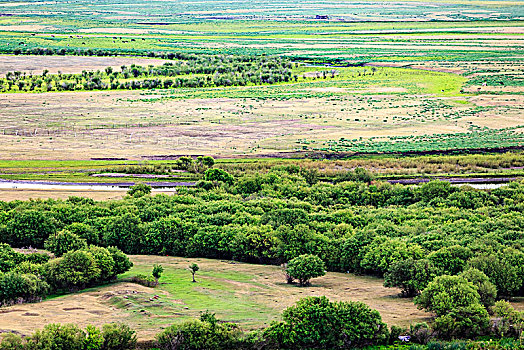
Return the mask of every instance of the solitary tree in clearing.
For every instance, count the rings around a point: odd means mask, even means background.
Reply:
[[[195,263],[192,263],[188,268],[189,270],[192,274],[192,282],[196,282],[195,277],[196,272],[199,270],[199,266]]]

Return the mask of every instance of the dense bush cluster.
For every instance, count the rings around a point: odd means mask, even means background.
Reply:
[[[87,326],[84,331],[74,324],[48,324],[41,330],[35,331],[31,336],[24,338],[12,333],[8,333],[0,343],[0,350],[89,350],[130,350],[136,348],[136,332],[130,329],[127,325],[114,323],[105,325],[100,329],[94,326]]]
[[[340,182],[336,184],[321,182],[310,185],[300,171],[281,167],[266,174],[233,178],[215,168],[204,176],[210,185],[197,188],[180,188],[176,195],[138,196],[116,201],[100,202],[74,197],[64,201],[56,200],[0,203],[0,240],[14,247],[32,246],[40,248],[62,242],[76,248],[91,244],[117,247],[128,253],[153,254],[230,259],[256,263],[281,264],[306,253],[320,257],[329,271],[347,271],[382,276],[393,270],[405,275],[392,277],[390,284],[400,286],[409,295],[415,295],[437,275],[455,275],[470,267],[482,271],[497,288],[498,296],[522,296],[524,275],[523,230],[524,184],[514,183],[491,191],[477,190],[467,187],[454,187],[444,182],[432,182],[419,186],[392,185],[387,183]]]
[[[88,246],[84,242],[84,246],[78,249],[74,248],[66,251],[59,249],[63,256],[51,260],[49,255],[38,253],[19,253],[6,244],[0,244],[0,306],[23,302],[37,302],[51,292],[77,290],[92,285],[103,283],[130,269],[132,265],[127,256],[118,249],[114,247],[105,248],[92,245]]]

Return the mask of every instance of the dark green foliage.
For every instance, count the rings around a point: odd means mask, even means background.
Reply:
[[[325,265],[323,261],[317,256],[308,254],[304,254],[297,257],[289,261],[286,267],[286,273],[294,279],[298,280],[300,286],[306,286],[310,284],[310,279],[312,278],[319,277],[325,275]]]
[[[234,181],[234,177],[232,175],[221,169],[209,169],[205,171],[204,176],[204,180],[219,183],[221,182],[230,185],[232,185]]]
[[[157,281],[160,278],[164,270],[162,266],[158,264],[156,264],[153,266],[152,275]]]
[[[113,323],[111,324],[106,324],[102,327],[102,331],[103,343],[102,350],[128,350],[135,349],[136,343],[137,341],[136,336],[136,332],[129,327],[128,325],[119,323]]]
[[[417,260],[411,259],[397,261],[391,265],[385,276],[384,286],[389,287],[396,287],[401,288],[401,295],[407,297],[412,297],[417,295],[422,290],[437,276],[439,271],[434,267],[430,261],[426,259]]]
[[[104,242],[109,246],[116,246],[123,250],[126,253],[134,253],[140,250],[140,241],[143,231],[140,225],[140,219],[135,215],[126,211],[125,213],[113,218],[108,223],[104,235]]]
[[[478,292],[480,297],[480,302],[487,308],[488,308],[494,305],[497,295],[497,290],[495,286],[483,272],[474,268],[470,268],[464,272],[460,275],[477,287]]]
[[[386,343],[389,338],[389,333],[378,312],[359,302],[331,302],[325,297],[308,297],[298,301],[296,305],[288,308],[283,313],[283,322],[275,323],[265,330],[265,336],[277,343],[279,349],[297,349],[306,348],[339,349],[355,348]]]
[[[441,270],[443,274],[455,275],[461,272],[469,259],[471,258],[473,254],[469,248],[456,245],[449,247],[444,247],[428,255],[428,259],[438,268]]]
[[[145,195],[149,195],[150,194],[152,189],[149,185],[141,183],[139,183],[130,187],[130,188],[127,193],[128,195],[136,198],[141,197]]]
[[[455,338],[474,338],[487,332],[490,324],[489,316],[484,306],[478,303],[472,303],[472,304],[455,308],[445,315],[440,316],[435,319],[434,328],[440,338],[448,339]]]
[[[496,288],[500,296],[510,296],[515,294],[522,286],[524,282],[520,275],[519,266],[513,265],[505,254],[501,252],[498,254],[483,254],[473,258],[468,263],[468,265],[483,272],[496,287]]]
[[[119,274],[121,274],[129,270],[133,265],[133,263],[129,260],[128,256],[124,254],[121,250],[115,247],[110,247],[106,248],[110,253],[112,256],[114,263],[114,265],[113,272],[115,276]]]
[[[425,254],[424,250],[417,244],[410,244],[398,239],[376,238],[369,246],[366,253],[363,257],[360,263],[361,268],[366,271],[377,274],[382,275],[389,270],[390,267],[393,263],[407,259],[421,259]]]
[[[67,230],[62,230],[51,236],[45,241],[44,245],[45,249],[51,252],[58,257],[69,251],[79,250],[87,248],[87,241],[81,238],[77,235]]]
[[[46,215],[39,211],[35,210],[15,211],[11,218],[7,223],[6,227],[7,231],[7,236],[5,242],[14,247],[29,247],[44,248],[44,241],[56,231],[56,223]]]
[[[239,345],[242,333],[236,324],[230,323],[219,323],[214,314],[204,313],[199,320],[187,321],[177,325],[170,326],[161,333],[157,335],[157,341],[159,349],[172,350],[198,350],[202,349],[211,350],[234,349]]]
[[[51,350],[84,350],[86,336],[85,332],[75,325],[71,324],[62,325],[58,324],[47,324],[42,331],[38,330],[28,339],[26,347],[30,349]]]
[[[12,272],[0,273],[0,306],[10,304],[17,301],[26,302],[35,302],[39,301],[46,296],[50,289],[49,285],[33,274],[26,274],[13,271]]]
[[[75,290],[84,288],[91,283],[98,280],[101,276],[101,269],[97,266],[96,261],[92,254],[86,251],[73,251],[65,254],[63,257],[52,260],[46,264],[45,271],[46,280],[54,289]]]
[[[422,292],[420,296],[415,299],[415,303],[429,311],[433,311],[437,316],[435,322],[434,329],[440,338],[475,337],[488,331],[489,323],[489,316],[485,307],[480,302],[481,298],[475,285],[462,276],[450,276],[445,275],[435,278]]]
[[[98,234],[93,227],[84,223],[75,222],[64,228],[68,231],[76,235],[85,240],[86,240],[87,244],[91,244],[98,245],[100,242],[100,238]]]
[[[453,276],[443,275],[434,279],[422,292],[415,300],[416,304],[429,311],[433,311],[438,316],[442,316],[456,309],[474,304],[480,304],[480,297],[475,286],[471,282],[460,276]]]
[[[99,281],[106,281],[111,279],[117,275],[115,272],[115,262],[112,255],[108,249],[92,245],[88,248],[83,250],[91,254],[94,259],[96,265],[100,271]]]

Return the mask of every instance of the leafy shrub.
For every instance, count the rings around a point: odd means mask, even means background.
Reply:
[[[283,322],[274,323],[264,332],[267,338],[276,342],[279,349],[313,348],[336,349],[356,348],[370,345],[376,345],[386,343],[389,338],[387,326],[382,321],[379,313],[360,302],[331,302],[325,297],[306,297],[284,311],[282,316]]]
[[[524,331],[524,311],[518,311],[513,308],[509,302],[501,300],[495,303],[493,308],[493,312],[495,317],[493,324],[494,333],[501,337],[513,337],[520,339]]]
[[[441,316],[461,307],[467,307],[474,304],[480,304],[480,297],[476,287],[470,282],[464,278],[459,276],[453,276],[443,275],[436,278],[423,290],[419,296],[415,298],[415,303],[426,310],[435,312],[436,316]]]
[[[438,270],[433,266],[429,260],[425,259],[418,260],[410,259],[394,262],[391,266],[385,276],[384,286],[389,287],[397,287],[401,288],[401,295],[408,297],[412,297],[418,295],[420,291],[424,289],[435,277],[438,274]]]
[[[128,195],[136,198],[151,194],[151,190],[152,190],[151,186],[142,183],[138,183],[130,187],[130,188],[127,192]]]
[[[48,324],[41,330],[37,330],[29,339],[26,347],[30,349],[49,350],[84,350],[86,336],[85,332],[75,325],[71,324],[62,325],[58,324]]]
[[[325,275],[325,265],[323,261],[318,257],[314,255],[305,254],[297,257],[288,262],[286,269],[287,274],[293,278],[298,280],[300,286],[308,286],[311,278],[319,277]]]
[[[234,181],[234,177],[232,175],[221,169],[207,169],[204,173],[204,180],[207,181],[217,182],[221,182],[225,183],[229,185],[232,185]]]
[[[487,308],[494,305],[497,295],[497,290],[494,284],[490,282],[489,278],[485,274],[479,270],[473,268],[469,268],[460,275],[470,282],[476,287],[480,297],[480,302]]]
[[[206,313],[201,316],[200,320],[193,320],[170,326],[161,333],[157,335],[157,341],[159,349],[172,350],[198,350],[202,349],[211,350],[234,349],[240,341],[241,333],[237,325],[230,323],[219,323],[213,314]]]
[[[12,271],[7,273],[0,273],[0,306],[17,302],[34,302],[39,301],[46,296],[50,289],[48,284],[32,274],[23,274]]]
[[[120,323],[104,324],[102,330],[102,336],[104,341],[102,348],[104,350],[130,350],[135,348],[137,340],[136,337],[136,332],[129,327],[128,325]]]
[[[96,261],[92,254],[86,251],[75,251],[71,252],[67,252],[63,257],[52,260],[45,265],[45,274],[47,282],[55,289],[75,290],[84,288],[91,283],[99,279],[101,271],[99,267],[97,266]]]
[[[131,280],[134,284],[135,283],[148,287],[156,287],[158,284],[158,280],[152,276],[142,275],[144,274],[140,274],[132,277]]]
[[[434,330],[438,333],[439,337],[447,339],[456,338],[473,338],[483,334],[487,331],[490,324],[490,319],[485,307],[478,303],[474,303],[469,305],[455,308],[448,313],[436,318],[434,326]]]
[[[133,265],[133,263],[128,259],[130,258],[119,249],[111,246],[106,249],[111,253],[114,263],[114,265],[113,272],[115,276],[119,274],[121,274],[129,270]]]
[[[86,240],[82,239],[77,235],[67,230],[63,230],[51,236],[45,241],[44,245],[45,249],[55,254],[55,256],[59,257],[69,251],[80,250],[86,248],[87,246]]]
[[[116,276],[115,269],[115,263],[112,255],[108,249],[92,245],[87,249],[84,250],[89,253],[93,256],[96,265],[100,272],[100,276],[97,278],[101,281],[106,281],[111,279]]]

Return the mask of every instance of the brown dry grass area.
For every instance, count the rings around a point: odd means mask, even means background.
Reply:
[[[11,307],[0,308],[0,333],[4,332],[15,331],[25,335],[30,335],[36,329],[51,323],[74,323],[83,328],[90,324],[100,326],[107,323],[116,322],[125,322],[128,315],[123,311],[109,305],[107,301],[113,294],[130,294],[134,292],[147,293],[152,293],[152,289],[135,284],[127,283],[121,283],[96,289],[90,291],[72,294],[66,296],[48,300],[40,303],[16,305]]]
[[[36,189],[0,189],[0,201],[3,201],[7,202],[17,200],[21,200],[23,201],[31,199],[67,199],[72,196],[91,198],[96,201],[114,200],[121,199],[126,195],[127,190],[115,191],[116,190],[109,191],[95,190],[91,191],[85,190],[70,190],[48,189],[44,189],[40,190]],[[163,193],[168,194],[173,194],[173,192],[169,192],[153,190],[153,194],[158,194]]]
[[[317,91],[339,93],[344,91],[347,95],[334,98],[317,98],[282,100],[257,100],[238,98],[168,99],[169,91],[135,91],[20,94],[0,94],[0,159],[89,159],[93,157],[119,157],[139,160],[142,156],[165,155],[208,154],[218,156],[254,155],[297,150],[299,140],[322,141],[344,138],[403,136],[468,131],[470,124],[498,128],[522,125],[521,110],[524,100],[517,95],[480,95],[469,97],[404,96],[393,94],[404,91],[398,87],[372,87],[355,90],[327,87]],[[491,107],[483,112],[471,112],[475,106]],[[375,95],[360,95],[371,92]]]
[[[122,65],[129,65],[134,64],[143,66],[154,65],[160,65],[168,61],[165,60],[130,57],[100,57],[78,56],[22,56],[0,55],[0,77],[4,77],[7,72],[19,71],[34,74],[41,74],[46,68],[50,73],[55,74],[59,71],[67,74],[80,73],[84,70],[89,71],[102,70],[109,66],[119,70]]]

